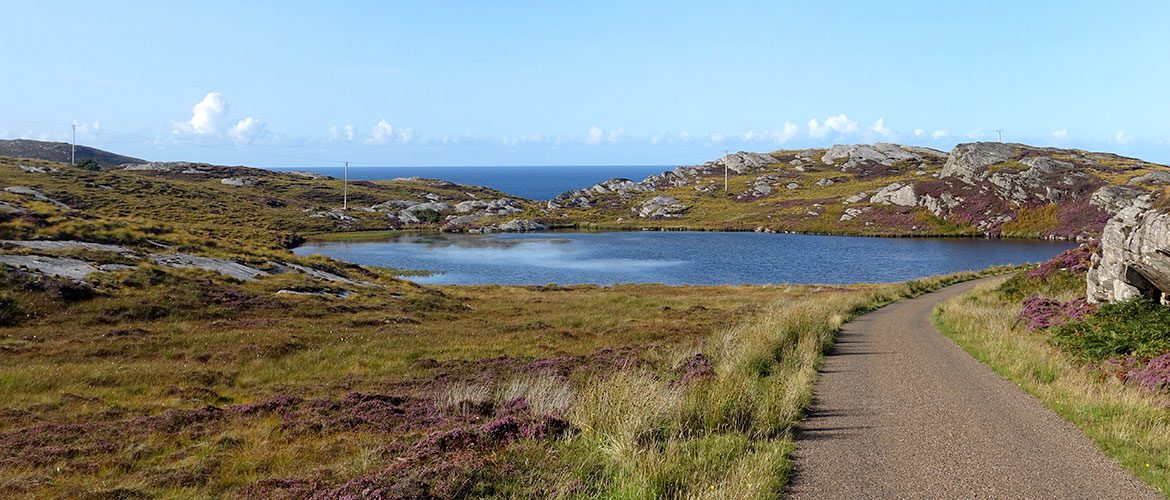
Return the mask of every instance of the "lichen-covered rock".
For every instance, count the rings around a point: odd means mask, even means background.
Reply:
[[[748,153],[743,151],[729,154],[715,161],[714,165],[720,168],[726,167],[729,171],[737,174],[741,174],[764,167],[777,162],[775,158],[768,154]]]
[[[855,170],[866,162],[871,162],[886,166],[891,166],[899,162],[911,162],[940,161],[945,157],[944,153],[927,148],[904,146],[887,143],[877,143],[873,144],[836,145],[830,148],[821,158],[822,162],[828,164],[839,164],[839,168],[843,171]]]
[[[51,203],[62,208],[70,208],[66,204],[55,199],[49,197],[37,190],[26,186],[11,186],[4,188],[4,191],[15,194],[27,196],[30,196],[36,200]]]
[[[913,185],[896,182],[882,188],[874,194],[870,201],[871,203],[890,204],[901,206],[915,206],[917,203],[917,199]]]
[[[988,175],[988,169],[992,165],[1004,162],[1014,158],[1020,145],[996,142],[979,142],[955,145],[942,169],[941,177],[956,177],[970,184],[974,184],[986,179]]]
[[[1156,170],[1135,177],[1129,180],[1127,184],[1130,185],[1170,185],[1170,171],[1160,170]]]
[[[183,268],[196,268],[219,273],[241,281],[250,281],[270,274],[269,273],[230,260],[187,254],[177,253],[179,254],[162,254],[152,255],[151,259],[154,263],[168,267]]]
[[[37,274],[78,280],[82,280],[91,273],[99,271],[97,267],[85,261],[72,258],[57,257],[34,255],[0,255],[0,265],[6,266],[17,269],[23,269]]]
[[[1107,185],[1100,188],[1091,195],[1089,200],[1091,204],[1100,208],[1107,213],[1115,214],[1128,207],[1135,206],[1145,209],[1150,208],[1151,196],[1149,192],[1139,189],[1122,186]]]
[[[680,203],[678,199],[671,197],[662,195],[658,195],[642,203],[640,206],[633,209],[639,217],[646,218],[675,218],[686,212],[689,207]]]
[[[519,232],[542,231],[547,230],[549,227],[541,223],[525,219],[515,219],[499,225],[498,230],[510,232]]]
[[[221,183],[228,186],[239,187],[249,187],[257,184],[258,180],[254,178],[244,177],[231,177],[220,179]]]
[[[1091,266],[1087,274],[1087,297],[1090,302],[1113,302],[1141,296],[1165,302],[1166,294],[1170,292],[1170,214],[1137,206],[1130,206],[1120,210],[1106,225],[1101,238],[1099,252],[1093,256]]]

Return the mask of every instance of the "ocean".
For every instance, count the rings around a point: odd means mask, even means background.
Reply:
[[[440,179],[461,184],[485,186],[527,199],[548,200],[568,190],[585,188],[612,178],[628,178],[636,181],[675,168],[671,166],[488,166],[466,167],[457,166],[431,167],[350,167],[349,174],[350,180],[384,180],[414,176]],[[299,168],[273,168],[279,171],[306,171],[340,178],[343,174],[343,167],[303,167]]]

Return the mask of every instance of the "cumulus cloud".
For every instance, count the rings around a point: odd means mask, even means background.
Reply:
[[[583,142],[588,145],[600,145],[604,143],[613,144],[619,142],[623,138],[625,133],[624,128],[613,129],[607,132],[601,128],[596,126],[592,126],[588,129]]]
[[[925,130],[920,128],[916,128],[913,133],[914,133],[915,137],[919,137],[920,138],[927,134]]]
[[[233,141],[240,144],[249,144],[258,139],[262,138],[266,132],[266,123],[252,117],[248,117],[237,122],[231,129],[228,134]]]
[[[547,143],[548,139],[539,133],[535,133],[527,136],[522,135],[518,136],[504,136],[501,141],[503,145],[513,146],[525,144],[536,144]]]
[[[604,131],[600,128],[596,126],[591,126],[587,132],[584,141],[587,144],[592,145],[596,145],[601,144],[604,138]]]
[[[1132,137],[1123,131],[1117,131],[1114,135],[1114,141],[1119,144],[1126,144],[1132,141]]]
[[[1057,130],[1052,132],[1051,134],[1053,138],[1059,141],[1063,141],[1068,140],[1070,136],[1068,130],[1064,128]]]
[[[356,130],[353,124],[347,124],[341,127],[334,125],[331,126],[329,132],[331,142],[346,141],[346,142],[353,141],[356,135]]]
[[[230,105],[219,92],[209,92],[198,102],[193,106],[191,118],[187,121],[176,125],[176,131],[185,132],[201,135],[218,135],[225,124]]]
[[[868,129],[871,131],[883,137],[888,137],[892,134],[892,130],[884,124],[884,118],[880,118]]]
[[[416,132],[411,128],[397,128],[385,119],[380,119],[373,127],[369,136],[364,142],[370,145],[408,144],[414,141],[416,137]]]
[[[785,122],[780,129],[769,129],[761,131],[749,131],[740,135],[740,138],[745,141],[769,141],[778,144],[783,144],[791,139],[799,133],[799,128],[796,124],[789,122]]]
[[[942,139],[950,136],[949,131],[943,129],[933,131],[930,135],[934,139]]]
[[[844,114],[827,117],[823,123],[814,118],[809,120],[808,125],[809,135],[814,138],[824,138],[831,132],[835,132],[840,135],[850,134],[858,131],[858,125],[856,121],[851,120]]]

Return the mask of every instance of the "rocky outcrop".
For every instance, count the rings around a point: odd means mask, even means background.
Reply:
[[[255,186],[258,182],[258,180],[254,178],[244,177],[231,177],[220,179],[220,182],[225,185],[235,187],[246,187]]]
[[[674,218],[678,217],[687,211],[689,207],[681,203],[675,198],[662,195],[658,195],[642,203],[640,206],[633,209],[638,216],[644,218]]]
[[[1125,207],[1109,220],[1102,234],[1099,252],[1093,256],[1091,266],[1087,274],[1087,297],[1090,302],[1113,302],[1138,297],[1145,297],[1166,303],[1170,289],[1170,214],[1137,206]]]
[[[912,162],[916,165],[920,163],[932,161],[940,161],[946,157],[945,153],[927,148],[904,146],[887,143],[874,143],[876,144],[836,145],[830,148],[821,158],[822,163],[838,165],[841,171],[847,172],[857,169],[867,162],[875,163],[889,167],[901,162]]]
[[[29,196],[39,201],[50,203],[62,208],[70,208],[65,203],[49,197],[37,190],[26,186],[10,186],[3,189],[7,192],[20,195]]]
[[[549,229],[545,224],[525,219],[515,219],[497,226],[497,230],[508,232],[519,232],[542,231]]]
[[[895,182],[882,188],[876,192],[870,200],[871,203],[904,206],[915,206],[918,202],[913,185]]]
[[[996,142],[982,142],[955,145],[943,167],[940,177],[956,177],[970,184],[977,183],[987,178],[989,166],[1007,161],[1015,157],[1017,148],[1021,145]]]
[[[712,163],[720,168],[726,167],[729,171],[737,174],[741,174],[764,167],[778,162],[772,155],[744,152],[743,151],[729,154]]]
[[[656,191],[656,189],[650,182],[637,182],[623,178],[613,178],[584,189],[574,190],[563,193],[554,198],[547,203],[548,208],[552,209],[573,208],[591,208],[600,198],[615,197],[619,200],[624,200],[640,193]]]
[[[1143,190],[1122,186],[1114,186],[1110,185],[1101,187],[1090,196],[1089,202],[1093,205],[1112,215],[1128,207],[1134,206],[1144,209],[1150,208],[1151,200],[1151,194]]]
[[[230,260],[181,253],[177,254],[161,254],[150,256],[154,263],[168,267],[181,268],[195,268],[219,273],[241,281],[251,281],[270,274],[264,271],[241,264]]]
[[[1152,171],[1132,178],[1128,181],[1127,185],[1158,185],[1156,186],[1170,185],[1170,171]]]

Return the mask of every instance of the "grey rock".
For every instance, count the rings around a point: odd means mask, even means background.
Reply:
[[[345,224],[356,222],[357,219],[347,214],[342,209],[332,209],[328,210],[320,211],[310,213],[309,217],[314,218],[327,218],[336,220]]]
[[[863,201],[870,196],[866,192],[862,192],[855,195],[846,198],[843,202],[845,204],[849,204],[858,203]]]
[[[242,281],[251,281],[270,274],[269,273],[229,260],[181,253],[179,254],[157,254],[151,256],[151,260],[155,263],[163,266],[177,268],[196,268],[219,273],[234,279]]]
[[[116,245],[85,242],[70,240],[55,240],[51,241],[43,240],[0,240],[0,246],[14,246],[42,251],[77,250],[87,250],[103,252],[109,252],[127,255],[134,254],[134,251],[122,246]]]
[[[962,203],[963,199],[948,192],[943,192],[937,197],[930,194],[925,194],[920,197],[918,204],[924,207],[936,216],[941,217]]]
[[[790,182],[785,185],[786,188],[790,190],[794,190],[800,188],[799,184],[794,182]]]
[[[230,177],[228,178],[219,179],[221,183],[228,186],[239,187],[246,187],[255,186],[258,182],[258,180],[254,178],[244,177]]]
[[[30,196],[39,201],[48,202],[63,208],[69,208],[68,205],[49,197],[34,189],[26,186],[11,186],[4,188],[4,191],[15,194],[27,196]]]
[[[282,262],[278,265],[287,267],[307,275],[318,280],[357,286],[378,286],[377,284],[363,280],[355,280],[326,271],[293,263]]]
[[[988,174],[988,168],[992,165],[1007,161],[1017,156],[1017,152],[1020,145],[996,142],[961,143],[955,146],[952,150],[941,172],[941,177],[956,177],[971,185],[986,179]]]
[[[1170,185],[1170,171],[1156,170],[1134,177],[1128,181],[1128,185],[1146,184],[1147,185]]]
[[[454,210],[459,213],[465,213],[484,208],[488,206],[489,202],[485,200],[469,200],[458,203],[454,205]]]
[[[420,202],[404,200],[391,200],[370,206],[371,210],[378,212],[394,212],[420,204]]]
[[[1108,221],[1103,232],[1098,253],[1093,256],[1091,267],[1086,275],[1088,300],[1095,303],[1119,301],[1142,296],[1165,303],[1170,289],[1170,214],[1135,206],[1130,206],[1122,209]]]
[[[913,185],[896,182],[888,185],[882,188],[873,195],[870,200],[871,203],[889,204],[901,206],[913,206],[917,205],[917,198]]]
[[[534,221],[523,219],[515,219],[499,225],[498,229],[502,231],[513,232],[519,232],[540,231],[547,230],[548,226]]]
[[[429,202],[425,203],[419,203],[406,208],[404,211],[413,214],[420,212],[429,210],[437,212],[442,212],[451,207],[448,204],[439,202]]]
[[[1112,215],[1116,214],[1126,207],[1136,206],[1142,209],[1150,209],[1152,200],[1149,192],[1139,189],[1121,186],[1106,185],[1100,188],[1090,196],[1090,203],[1095,206]]]
[[[345,290],[331,291],[322,290],[314,291],[302,291],[286,289],[282,289],[275,292],[276,295],[293,296],[310,296],[328,298],[346,298],[352,295],[353,293]]]
[[[855,169],[865,162],[873,162],[888,166],[904,161],[924,162],[929,159],[938,161],[944,157],[943,153],[927,148],[916,148],[887,143],[877,143],[873,144],[837,145],[830,148],[821,158],[822,162],[828,164],[839,164],[841,171],[849,171]]]
[[[30,255],[0,255],[0,264],[13,268],[24,269],[37,274],[59,277],[77,280],[82,280],[91,273],[99,271],[91,264],[82,260],[71,258]]]
[[[677,218],[687,211],[689,207],[681,203],[675,198],[663,195],[658,195],[642,203],[640,206],[633,209],[638,216],[644,218]]]
[[[719,168],[725,167],[731,172],[738,174],[742,174],[752,170],[758,169],[778,162],[772,155],[744,152],[743,151],[729,154],[712,163]]]
[[[864,213],[872,209],[872,207],[851,207],[845,209],[839,220],[842,221],[847,221],[851,220]]]

